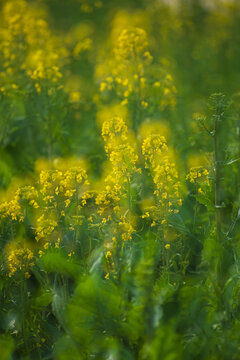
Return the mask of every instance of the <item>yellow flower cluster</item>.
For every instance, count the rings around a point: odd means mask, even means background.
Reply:
[[[48,240],[50,237],[50,236],[58,226],[58,222],[56,220],[49,218],[50,214],[45,214],[47,215],[42,214],[37,220],[36,232],[36,236],[35,237],[36,241],[44,240]]]
[[[19,189],[18,192],[20,195],[21,201],[27,200],[27,204],[28,203],[36,209],[40,206],[39,205],[37,201],[38,197],[38,192],[34,186],[24,186]]]
[[[102,135],[105,142],[105,150],[113,167],[113,172],[117,179],[121,176],[125,176],[129,177],[132,170],[136,171],[136,163],[138,159],[135,149],[130,140],[128,133],[128,129],[125,123],[122,118],[118,117],[114,117],[103,122],[102,131]]]
[[[117,137],[120,137],[122,141],[123,141],[127,140],[127,136],[128,130],[127,126],[123,119],[119,117],[114,117],[105,121],[102,126],[102,136],[106,144],[105,147],[106,152],[109,153],[109,151],[113,150],[116,140]]]
[[[132,240],[132,234],[136,231],[129,221],[125,218],[127,217],[122,216],[118,224],[120,228],[121,236],[122,240],[125,242],[129,240]]]
[[[89,183],[87,179],[87,175],[85,170],[81,168],[73,168],[64,172],[57,170],[52,170],[42,171],[40,174],[40,183],[41,187],[40,191],[44,197],[43,200],[50,203],[54,202],[53,203],[56,208],[57,205],[57,197],[63,197],[65,202],[68,201],[68,207],[70,200],[76,192],[80,185],[88,185]]]
[[[126,29],[122,30],[114,47],[113,51],[114,57],[110,59],[105,71],[99,71],[107,74],[104,79],[100,84],[100,91],[104,92],[107,90],[114,90],[117,96],[121,97],[121,105],[126,105],[131,102],[134,107],[136,112],[135,116],[140,117],[139,112],[152,108],[151,105],[160,110],[164,109],[168,105],[171,107],[175,106],[176,101],[175,97],[176,91],[172,77],[166,70],[164,64],[154,64],[152,55],[149,50],[147,35],[144,29],[138,28],[134,28],[130,30]]]
[[[87,200],[93,196],[84,188],[89,184],[86,171],[79,167],[73,168],[66,171],[52,170],[42,171],[40,174],[40,192],[43,197],[43,209],[37,221],[36,232],[36,241],[50,239],[51,234],[54,242],[56,235],[53,231],[57,229],[59,219],[66,216],[70,206],[74,201],[77,212],[83,208],[87,204]],[[68,219],[70,221],[69,228],[74,231],[74,225],[70,215]],[[81,224],[76,213],[75,214],[75,223],[79,225]]]
[[[37,123],[48,144],[54,141],[52,120],[52,116],[46,116],[44,109],[48,108],[48,114],[60,106],[64,105],[63,101],[67,101],[65,90],[63,87],[62,72],[62,68],[66,63],[69,56],[68,50],[62,45],[63,41],[52,34],[46,20],[47,16],[39,1],[34,3],[24,0],[10,0],[1,2],[0,13],[0,96],[1,103],[0,110],[0,143],[10,141],[9,136],[12,126],[16,127],[15,120],[16,116],[14,106],[19,111],[19,105],[16,105],[16,95],[18,99],[17,104],[21,104],[21,113],[25,113],[25,107],[29,109],[31,107],[32,116],[31,121],[37,118],[42,121]],[[49,144],[48,152],[50,159],[53,150]],[[65,117],[57,116],[59,123]],[[46,124],[42,126],[41,122]],[[4,121],[7,117],[8,121]]]
[[[209,174],[208,170],[199,167],[197,168],[191,168],[189,174],[187,174],[186,179],[190,181],[192,183],[194,183],[198,180],[196,179],[202,178],[206,179],[206,175],[207,177]],[[208,177],[207,179],[208,183],[209,183]]]
[[[130,192],[131,182],[135,174],[141,173],[141,169],[136,166],[138,159],[136,148],[136,141],[133,136],[129,132],[127,125],[121,117],[114,117],[103,122],[102,129],[102,134],[105,144],[105,149],[109,160],[107,173],[104,179],[104,187],[97,192],[96,199],[96,203],[99,207],[98,214],[103,217],[102,223],[105,224],[108,222],[108,232],[107,237],[113,239],[113,245],[117,246],[117,237],[119,241],[118,245],[123,246],[126,241],[132,239],[132,234],[135,230],[132,225],[130,219]]]
[[[162,82],[157,81],[153,83],[153,86],[157,92],[158,94],[158,89],[163,92],[162,93],[162,94],[160,102],[160,109],[163,109],[169,106],[172,108],[174,108],[176,104],[176,96],[177,90],[174,84],[174,82],[172,76],[168,73],[162,77]]]
[[[115,53],[116,59],[120,61],[129,60],[129,59],[138,62],[142,58],[151,62],[152,58],[148,50],[147,49],[149,45],[148,43],[146,31],[140,28],[136,28],[131,30],[124,29],[120,34],[114,51]]]
[[[40,243],[40,248],[38,248],[38,254],[40,258],[50,246],[59,249],[61,242],[60,237],[62,233],[62,226],[73,231],[78,226],[82,225],[82,220],[84,216],[80,214],[80,210],[86,205],[88,200],[93,196],[87,189],[89,184],[86,172],[83,168],[78,166],[65,171],[55,170],[42,170],[39,177],[38,186],[25,186],[18,189],[15,194],[12,200],[3,202],[0,206],[0,218],[12,221],[16,221],[23,222],[25,217],[28,216],[28,221],[32,221],[35,232],[35,240]],[[34,264],[31,260],[34,254],[27,248],[24,247],[20,249],[18,248],[7,250],[8,256],[8,266],[10,270],[9,276],[12,276],[18,269],[25,272],[27,278],[30,276],[28,271]],[[71,244],[71,257],[74,253],[74,244]],[[72,210],[70,204],[74,204]]]
[[[15,274],[17,270],[20,270],[25,272],[25,277],[28,278],[30,277],[29,270],[30,268],[34,266],[33,258],[34,256],[32,251],[28,248],[22,248],[18,249],[15,249],[11,250],[8,256],[9,277],[11,277]]]
[[[60,244],[61,242],[60,238],[58,238],[54,245],[55,249],[59,249]],[[51,243],[49,242],[45,242],[44,246],[43,244],[43,249],[46,250],[51,246]],[[40,258],[46,253],[42,250],[39,250],[38,253]]]
[[[41,88],[40,84],[42,80],[46,80],[47,82],[46,83],[49,88],[49,86],[50,82],[54,83],[58,83],[59,79],[61,79],[62,75],[60,71],[58,66],[54,66],[48,67],[47,66],[42,64],[43,63],[39,63],[36,68],[35,70],[28,70],[27,73],[32,80],[34,80],[36,90],[39,94],[41,92]],[[51,93],[48,87],[48,95],[52,94]],[[58,87],[60,89],[61,87],[62,86]]]
[[[175,163],[171,161],[168,151],[168,147],[165,139],[163,136],[155,135],[150,135],[144,139],[142,146],[142,152],[144,156],[145,160],[145,167],[150,169],[156,190],[153,192],[156,196],[157,200],[157,206],[159,209],[163,218],[161,222],[162,224],[166,221],[164,218],[167,214],[172,213],[179,213],[177,207],[182,205],[182,201],[180,195],[180,183],[178,173],[176,169]]]
[[[122,98],[121,105],[126,105],[128,102],[128,98],[134,93],[139,95],[139,105],[144,108],[148,108],[148,103],[145,98],[144,93],[144,89],[146,86],[146,80],[144,67],[148,66],[152,62],[152,57],[150,53],[147,49],[148,47],[147,34],[143,29],[135,28],[134,30],[128,30],[124,29],[120,34],[113,52],[114,52],[114,62],[113,60],[111,75],[106,76],[105,80],[101,82],[100,87],[101,92],[115,88]]]
[[[4,3],[0,15],[0,82],[4,84],[4,93],[9,96],[18,90],[18,94],[25,95],[25,91],[26,81],[33,86],[39,95],[45,87],[49,97],[58,90],[62,90],[62,85],[58,81],[63,77],[60,68],[65,64],[68,57],[68,51],[57,38],[52,35],[45,19],[46,15],[44,9],[40,6],[33,6],[25,0],[11,0]]]
[[[55,65],[62,54],[66,54],[66,50],[56,46],[56,41],[51,35],[44,17],[45,15],[41,8],[33,8],[24,0],[14,0],[6,2],[3,8],[1,16],[0,37],[0,54],[3,58],[3,62],[2,64],[6,72],[0,74],[8,77],[17,74],[22,74],[22,70],[35,67],[38,64],[50,66],[51,65]]]
[[[168,151],[168,147],[166,143],[166,140],[164,136],[156,135],[150,135],[144,139],[142,146],[142,152],[144,156],[145,160],[145,167],[148,168],[150,164],[153,168],[157,167],[162,156],[162,154],[166,153]]]
[[[202,195],[204,194],[206,189],[204,188],[208,188],[210,185],[209,179],[208,174],[209,176],[209,172],[207,169],[200,167],[193,167],[195,168],[191,168],[189,173],[186,176],[186,180],[187,180],[191,181],[189,182],[196,185],[198,194]]]
[[[105,180],[106,185],[103,191],[99,192],[96,198],[96,204],[101,206],[100,209],[100,215],[104,211],[104,207],[115,204],[114,210],[119,211],[118,203],[122,197],[120,196],[126,197],[126,193],[125,184],[128,184],[132,175],[140,171],[136,166],[138,159],[135,148],[130,139],[127,126],[121,117],[114,117],[105,121],[102,126],[102,134],[105,144],[105,149],[109,159],[111,166]]]
[[[9,217],[13,220],[23,221],[24,219],[24,200],[28,201],[27,202],[26,205],[28,204],[34,207],[34,208],[38,208],[39,206],[36,200],[38,197],[38,193],[34,187],[32,186],[24,186],[26,187],[19,188],[15,193],[13,200],[12,200],[8,202],[6,201],[1,204],[0,205],[0,217],[4,218]]]
[[[20,196],[20,190],[17,190],[13,199],[8,202],[7,201],[0,204],[0,214],[1,218],[4,218],[9,217],[13,220],[18,220],[23,221],[23,217],[20,204],[19,202]]]

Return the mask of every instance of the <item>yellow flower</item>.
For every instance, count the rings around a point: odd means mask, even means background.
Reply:
[[[44,253],[42,250],[38,250],[40,251],[38,252],[39,254],[40,259]]]
[[[81,95],[79,91],[72,91],[69,96],[69,101],[72,103],[78,103],[80,101],[81,97]]]
[[[107,251],[106,256],[105,256],[107,260],[112,257],[112,253],[109,251]]]
[[[49,245],[49,242],[46,242],[43,247],[45,248],[43,249],[48,249]]]
[[[106,90],[107,86],[108,85],[104,82],[101,82],[100,87],[100,91],[102,92]]]
[[[141,104],[144,109],[146,109],[148,106],[149,105],[148,102],[144,101],[141,101]]]
[[[71,202],[70,199],[66,199],[68,200],[65,200],[65,207],[68,207]]]

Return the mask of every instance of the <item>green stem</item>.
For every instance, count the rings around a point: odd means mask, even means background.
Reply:
[[[47,83],[46,90],[46,94],[45,92],[46,97],[46,101],[47,115],[45,120],[47,124],[47,128],[48,146],[48,159],[50,164],[52,165],[53,157],[53,135],[52,122],[49,109],[50,108],[49,103],[48,86],[48,84]]]
[[[193,219],[192,232],[194,233],[195,230],[196,220],[198,209],[198,205],[197,201],[195,201],[194,208],[194,214]]]
[[[25,322],[25,316],[26,318],[25,309],[26,298],[25,296],[27,293],[26,285],[26,281],[24,277],[24,272],[22,272],[21,290],[21,294],[22,312],[22,332],[23,336],[24,346],[26,350],[27,354],[29,354],[28,338],[26,333]]]
[[[238,159],[240,156],[240,112],[238,115],[238,121],[236,129],[236,134],[238,146]],[[237,193],[238,201],[240,204],[240,167],[238,162],[237,182]]]
[[[214,142],[214,160],[215,182],[215,209],[216,227],[216,231],[218,240],[220,243],[222,239],[221,218],[221,210],[222,206],[221,201],[221,165],[219,147],[219,120],[220,120],[218,115],[217,114],[214,118],[214,134],[213,138]]]
[[[129,176],[127,176],[128,190],[128,204],[129,214],[131,210],[131,193],[130,184],[130,180]]]

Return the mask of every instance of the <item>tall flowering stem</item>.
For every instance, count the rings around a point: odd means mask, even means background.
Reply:
[[[177,214],[179,211],[178,207],[182,205],[182,200],[180,197],[180,185],[178,173],[175,164],[171,159],[166,141],[166,140],[163,136],[155,135],[150,135],[144,139],[142,146],[142,152],[145,159],[145,167],[149,168],[153,181],[155,189],[154,193],[156,205],[152,210],[151,216],[153,220],[152,225],[150,226],[161,225],[162,233],[164,239],[164,230],[167,224],[167,219],[170,214]],[[150,216],[148,212],[141,217],[145,217]]]
[[[144,120],[147,117],[162,111],[166,108],[171,108],[175,107],[176,101],[176,88],[172,76],[168,72],[165,65],[158,63],[153,57],[151,53],[147,34],[145,30],[141,28],[132,28],[130,29],[123,29],[120,33],[114,46],[112,55],[102,67],[100,72],[102,80],[100,84],[100,91],[106,100],[107,93],[112,94],[114,93],[120,101],[121,106],[128,108],[133,129],[136,134],[140,125]]]
[[[102,224],[112,224],[112,235],[111,235],[114,247],[118,243],[121,249],[125,242],[132,239],[132,235],[135,230],[132,224],[132,215],[131,182],[134,175],[141,172],[141,168],[137,168],[138,157],[136,149],[136,144],[128,130],[128,128],[124,120],[120,117],[115,116],[115,117],[105,120],[102,127],[102,135],[105,145],[105,150],[109,160],[108,166],[109,166],[108,170],[104,179],[104,187],[97,193],[96,200],[96,205],[98,205],[98,215],[103,216],[102,220]],[[117,239],[117,234],[120,231],[121,236]],[[122,199],[127,199],[126,204]],[[110,234],[108,236],[110,239]]]

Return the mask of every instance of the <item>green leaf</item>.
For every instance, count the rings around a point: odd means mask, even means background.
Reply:
[[[174,214],[170,216],[169,215],[168,221],[169,219],[169,222],[172,226],[173,227],[177,230],[182,234],[190,234],[190,232],[189,230],[184,223],[184,222],[180,214]]]
[[[41,295],[33,299],[33,301],[31,307],[34,309],[39,309],[43,308],[47,306],[51,303],[52,299],[52,294],[50,292],[46,292]]]
[[[75,260],[69,259],[64,255],[60,253],[49,252],[44,255],[43,255],[41,259],[39,259],[38,263],[41,268],[47,272],[50,272],[62,274],[68,277],[75,279],[77,279],[81,273],[81,267],[77,264],[73,262]]]
[[[14,348],[14,344],[12,339],[4,336],[3,336],[1,337],[0,338],[0,356],[1,360],[10,360],[12,359],[12,355]]]

